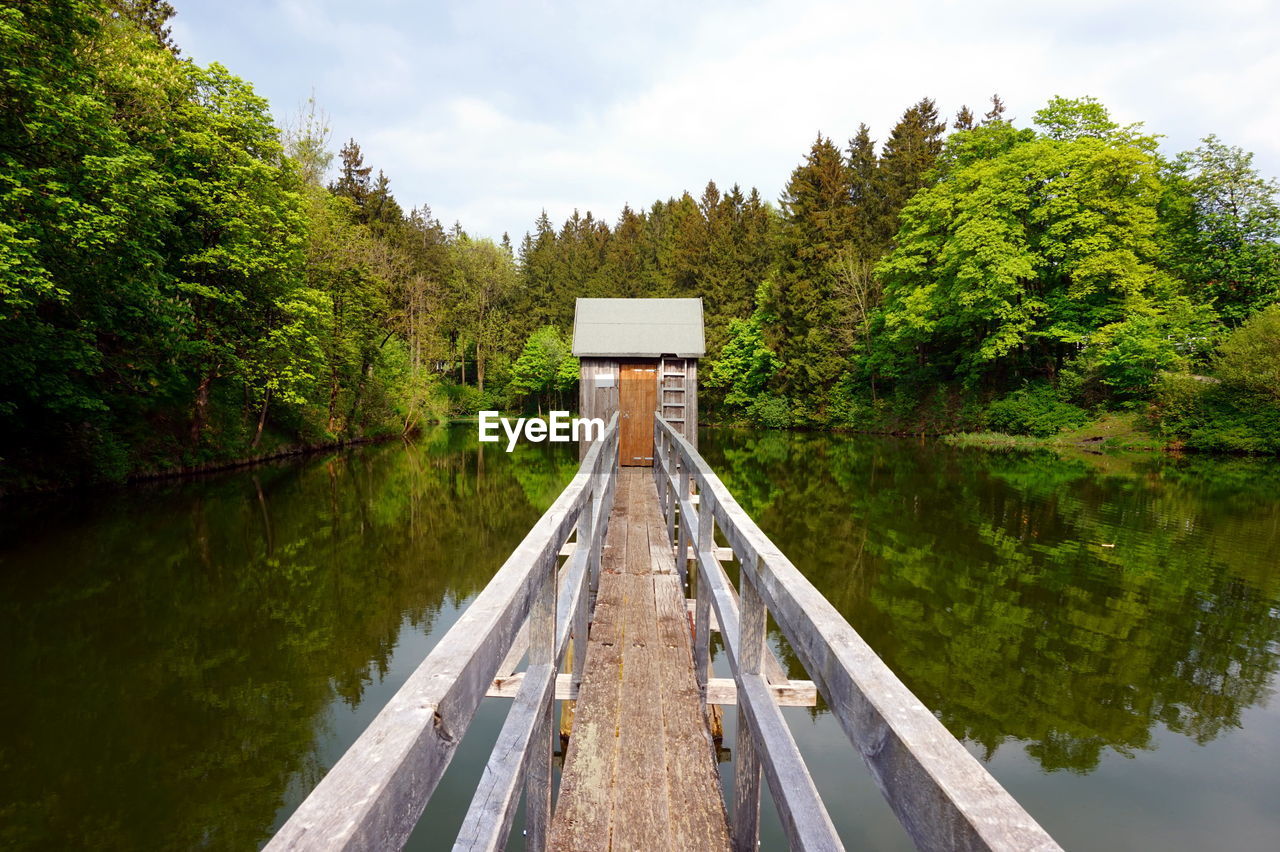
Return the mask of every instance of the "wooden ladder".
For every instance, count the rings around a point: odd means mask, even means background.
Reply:
[[[687,402],[688,361],[684,358],[662,357],[660,364],[659,378],[660,398],[660,411],[663,418],[677,427],[682,434],[688,437],[686,422],[688,417]]]

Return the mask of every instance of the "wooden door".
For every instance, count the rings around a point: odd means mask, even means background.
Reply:
[[[621,364],[620,369],[620,392],[619,396],[620,430],[619,464],[623,466],[653,466],[654,413],[657,406],[657,364]]]

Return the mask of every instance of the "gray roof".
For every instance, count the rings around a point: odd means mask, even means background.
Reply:
[[[656,357],[663,355],[698,358],[705,354],[702,298],[578,298],[576,304],[572,353],[578,357]]]

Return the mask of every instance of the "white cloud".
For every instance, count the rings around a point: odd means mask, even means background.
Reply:
[[[1280,16],[1269,2],[1147,2],[1123,6],[1109,0],[1065,3],[986,2],[900,3],[768,2],[641,10],[632,4],[476,4],[445,10],[385,0],[357,5],[287,1],[262,15],[257,44],[274,46],[277,56],[254,56],[243,64],[213,52],[245,50],[244,33],[218,36],[234,19],[225,4],[208,4],[177,30],[183,45],[198,43],[200,61],[219,59],[254,80],[284,114],[308,91],[280,92],[308,78],[334,119],[336,137],[360,140],[369,163],[386,171],[405,206],[428,202],[446,224],[456,219],[473,232],[496,236],[506,229],[517,240],[544,207],[558,221],[577,208],[613,220],[625,202],[637,208],[687,189],[696,195],[708,179],[753,186],[775,199],[819,130],[843,144],[863,120],[881,140],[904,108],[924,95],[934,97],[948,116],[965,102],[981,113],[991,92],[999,92],[1022,124],[1053,94],[1098,96],[1124,122],[1142,120],[1175,151],[1212,132],[1258,152],[1258,164],[1271,175],[1280,172]]]

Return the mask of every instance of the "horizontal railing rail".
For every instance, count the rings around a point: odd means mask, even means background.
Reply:
[[[584,660],[590,609],[599,578],[601,553],[617,479],[618,419],[616,413],[585,457],[576,476],[405,683],[269,842],[267,850],[318,849],[382,850],[403,848],[498,672],[509,674],[527,653],[527,666],[454,848],[499,850],[505,845],[523,788],[526,799],[526,849],[543,850],[551,817],[553,713],[557,676],[571,637],[576,661]],[[557,581],[557,561],[574,531],[577,542]]]
[[[691,553],[696,567],[694,659],[696,675],[706,701],[709,681],[711,614],[713,609],[736,687],[739,714],[735,752],[732,837],[735,850],[754,852],[758,839],[761,776],[766,779],[792,849],[843,849],[841,842],[780,709],[776,687],[780,677],[766,641],[767,619],[770,613],[915,845],[926,850],[1056,850],[1061,848],[917,698],[903,684],[852,627],[755,524],[688,441],[660,415],[655,415],[655,478],[667,528],[683,576],[688,570],[686,559]],[[721,562],[729,557],[714,539],[718,527],[741,568],[737,596]]]

